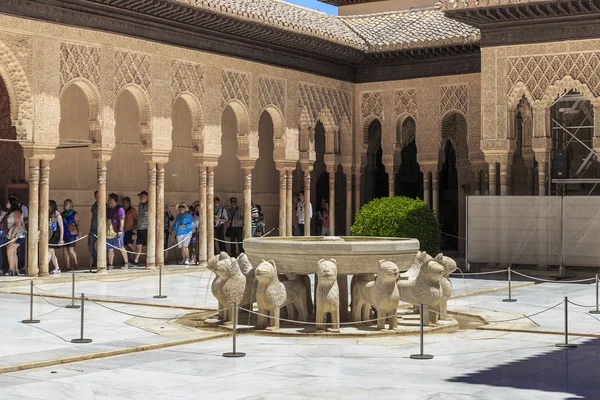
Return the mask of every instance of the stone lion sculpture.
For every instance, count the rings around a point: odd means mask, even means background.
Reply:
[[[297,279],[280,282],[277,273],[276,265],[274,261],[265,261],[263,260],[254,271],[256,280],[258,281],[256,296],[259,314],[258,319],[258,326],[278,330],[280,325],[279,317],[281,307],[287,307],[288,316],[294,320],[296,310],[300,321],[307,321],[308,317],[308,311],[306,301],[306,289],[302,279]]]
[[[223,322],[229,321],[231,316],[227,310],[223,310],[229,306],[220,300],[225,294],[220,292],[224,289],[230,287],[226,285],[228,277],[220,275],[218,272],[219,262],[229,259],[229,255],[224,251],[208,260],[208,269],[217,274],[212,283],[211,288],[212,293],[218,301],[219,317]],[[246,281],[243,296],[240,302],[235,303],[249,309],[256,300],[256,283],[253,268],[247,256],[241,252],[236,261],[241,272],[245,277]]]
[[[232,316],[230,308],[235,304],[239,304],[242,302],[246,288],[246,277],[242,274],[236,258],[227,258],[217,262],[215,272],[217,276],[211,286],[212,293],[217,299],[220,306],[219,310],[223,310],[223,321],[229,321]]]
[[[448,319],[447,302],[452,297],[453,293],[453,289],[451,281],[449,280],[449,276],[456,271],[457,267],[456,261],[451,258],[446,256],[442,256],[441,263],[444,267],[444,272],[443,276],[440,281],[440,286],[442,290],[442,298],[440,301],[438,309],[440,319],[444,320]]]
[[[337,281],[337,263],[335,259],[327,260],[321,259],[318,263],[316,274],[318,278],[315,297],[316,307],[316,331],[325,330],[325,322],[327,314],[331,314],[332,332],[339,332],[340,328],[339,307],[339,289]]]
[[[400,295],[400,300],[415,305],[423,304],[426,309],[424,317],[425,323],[437,323],[438,319],[438,312],[441,303],[444,297],[444,292],[442,288],[442,280],[445,279],[446,269],[443,264],[444,258],[442,254],[432,258],[423,252],[418,254],[412,267],[404,275],[408,276],[409,280],[399,280],[397,283]]]
[[[370,306],[376,310],[378,318],[377,325],[377,329],[385,329],[386,318],[388,320],[390,329],[396,329],[398,324],[397,317],[397,310],[400,298],[398,287],[396,283],[399,273],[399,269],[397,265],[391,261],[381,260],[378,274],[376,276],[374,281],[365,282],[361,280],[356,280],[352,293],[352,300],[353,304],[352,311],[354,321],[361,321],[369,319]]]
[[[215,294],[219,287],[223,284],[222,280],[216,272],[218,262],[226,259],[230,257],[226,252],[222,252],[214,256],[208,260],[207,264],[207,268],[216,275],[211,285],[211,291],[214,297],[218,299],[220,297]],[[223,305],[218,301],[218,315],[220,319],[224,322],[229,321],[225,317],[227,316],[224,309]]]

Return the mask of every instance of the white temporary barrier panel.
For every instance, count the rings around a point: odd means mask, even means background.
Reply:
[[[600,197],[560,196],[475,196],[468,199],[467,233],[469,262],[544,265],[560,265],[562,260],[565,266],[600,266]]]

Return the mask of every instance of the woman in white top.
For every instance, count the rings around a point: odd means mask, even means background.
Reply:
[[[64,244],[64,229],[63,220],[61,214],[58,210],[57,204],[54,200],[50,200],[49,203],[49,261],[55,268],[49,273],[54,274],[60,274],[61,272],[56,254],[56,250],[60,245]]]
[[[11,242],[7,246],[7,254],[9,265],[9,270],[4,276],[18,276],[18,261],[17,250],[20,244],[18,240],[24,238],[26,232],[22,220],[22,214],[20,210],[18,199],[10,198],[8,206],[8,210],[2,222],[3,230],[7,231],[3,233],[6,237],[7,242]]]

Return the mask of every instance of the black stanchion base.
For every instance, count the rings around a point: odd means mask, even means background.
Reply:
[[[517,302],[517,299],[503,299],[502,302]]]
[[[592,310],[594,311],[589,311],[589,314],[600,315],[600,311]]]
[[[72,304],[70,305],[65,306],[65,308],[70,309],[79,309],[80,307],[80,305]]]
[[[159,299],[163,299],[168,297],[165,295],[156,295],[154,296],[152,297],[154,298]]]
[[[72,338],[71,343],[91,343],[92,341],[92,339],[82,338],[80,339],[73,339]]]
[[[25,324],[35,324],[40,323],[40,320],[35,320],[32,319],[28,320],[22,320],[21,322]]]
[[[417,354],[413,355],[410,355],[410,358],[413,359],[422,360],[426,360],[433,359],[434,357],[433,355],[427,354]]]
[[[246,353],[240,352],[225,352],[227,353],[223,353],[222,356],[228,358],[236,358],[245,357],[246,355]]]
[[[564,348],[576,348],[577,346],[577,344],[567,343],[559,343],[555,345],[555,347]]]

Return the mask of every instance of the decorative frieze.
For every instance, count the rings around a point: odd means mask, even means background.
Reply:
[[[223,70],[222,75],[222,107],[223,109],[230,100],[238,100],[248,108],[250,103],[250,78],[249,74],[233,71]]]
[[[60,46],[61,59],[60,60],[60,69],[61,89],[69,82],[74,79],[81,78],[85,78],[93,84],[99,89],[101,76],[100,67],[101,53],[100,48],[93,46],[88,46],[71,43],[66,43],[62,42]]]

